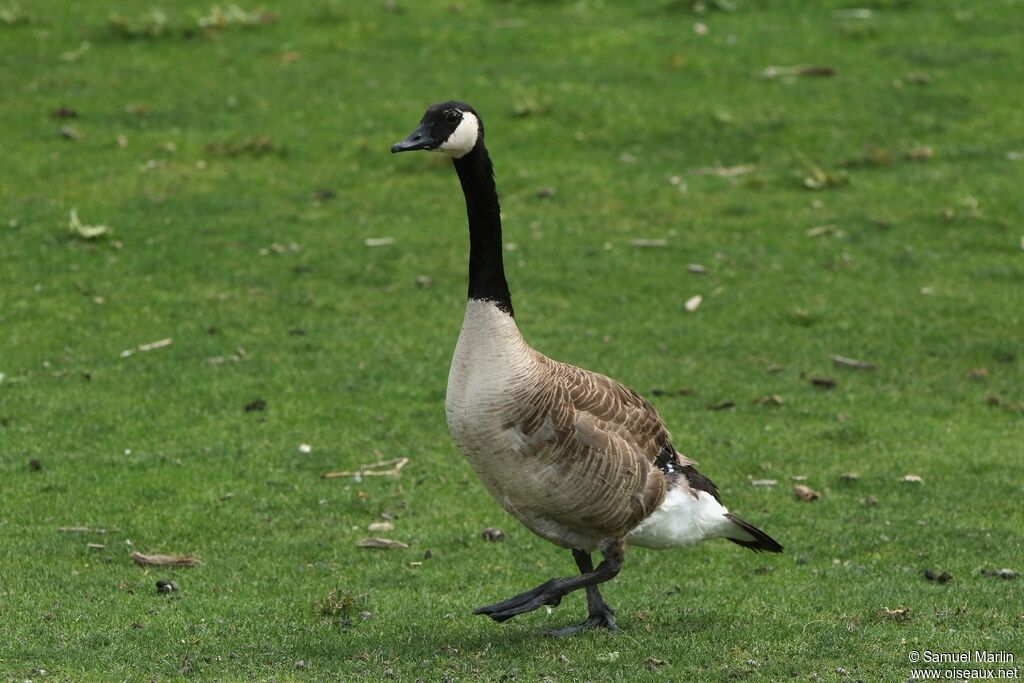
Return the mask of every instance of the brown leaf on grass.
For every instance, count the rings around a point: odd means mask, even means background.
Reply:
[[[377,537],[372,537],[359,540],[356,545],[361,548],[382,549],[409,549],[408,545],[402,542],[396,540]]]
[[[244,412],[261,412],[265,410],[267,406],[267,401],[261,398],[258,398],[244,405]]]
[[[860,476],[859,473],[852,471],[846,472],[840,475],[840,479],[844,481],[850,482],[859,480]]]
[[[806,235],[810,237],[817,237],[827,235],[832,235],[840,238],[845,236],[845,232],[838,228],[832,224],[827,224],[825,225],[816,226],[806,230]]]
[[[394,524],[389,521],[384,521],[380,522],[375,522],[368,525],[367,530],[371,532],[381,532],[392,531],[394,528]]]
[[[810,380],[811,384],[817,387],[828,389],[834,389],[837,385],[837,380],[829,377],[811,377]]]
[[[981,379],[989,376],[989,372],[987,368],[983,367],[977,367],[979,368],[974,368],[968,371],[967,377],[971,379]]]
[[[833,67],[817,65],[796,65],[794,66],[769,66],[762,70],[760,74],[762,78],[770,79],[801,76],[820,77],[831,77],[835,75],[836,71]]]
[[[650,392],[652,396],[658,397],[665,396],[688,396],[693,394],[694,392],[692,388],[682,387],[683,388],[671,389],[652,388]]]
[[[647,670],[653,672],[667,665],[669,663],[667,661],[658,659],[653,657],[649,657],[644,661],[644,665]]]
[[[891,609],[885,606],[879,613],[879,617],[886,619],[890,619],[898,621],[906,621],[909,617],[910,609],[906,607],[899,607]]]
[[[638,239],[631,239],[628,243],[632,246],[642,248],[657,248],[666,247],[668,244],[667,240],[658,238],[650,239],[636,238]]]
[[[404,466],[409,463],[409,458],[405,457],[380,461],[373,463],[361,465],[359,470],[353,471],[333,471],[322,474],[320,478],[327,479],[350,477],[379,476],[398,476]]]
[[[893,153],[887,148],[868,144],[864,149],[860,156],[844,160],[840,162],[840,166],[849,168],[868,167],[881,167],[893,165],[894,161]]]
[[[754,400],[753,403],[760,406],[782,406],[785,402],[782,396],[775,394],[760,397]]]
[[[804,168],[802,176],[802,183],[805,188],[812,190],[820,190],[833,187],[839,187],[849,183],[849,176],[841,171],[831,172],[827,171],[819,165],[800,154],[799,158]]]
[[[802,484],[798,484],[793,487],[793,493],[798,499],[809,502],[821,498],[820,493]]]
[[[734,177],[751,173],[756,170],[756,165],[752,164],[745,164],[729,167],[713,166],[690,169],[689,173],[695,175],[712,175],[720,177]]]
[[[778,483],[777,480],[771,479],[752,479],[748,481],[752,486],[759,487],[773,487]]]
[[[140,118],[144,118],[149,115],[151,108],[148,104],[140,103],[130,103],[123,108],[125,112],[133,116]]]
[[[201,29],[212,30],[225,29],[235,27],[255,27],[268,25],[276,23],[280,17],[275,13],[261,9],[250,11],[244,10],[237,5],[229,5],[223,8],[215,4],[207,14],[197,18],[197,24]]]
[[[916,161],[922,161],[930,159],[934,156],[934,151],[932,147],[928,146],[919,147],[913,148],[907,151],[906,155],[909,160]]]
[[[61,106],[51,112],[51,117],[59,119],[72,119],[78,117],[78,112],[75,110],[65,106]]]
[[[318,601],[314,603],[314,607],[321,615],[329,617],[339,617],[354,616],[358,610],[364,610],[368,603],[369,594],[354,594],[339,588],[330,590],[323,602]]]
[[[735,406],[735,402],[727,399],[709,406],[708,407],[709,410],[723,410],[731,408]]]
[[[76,129],[70,126],[64,126],[59,129],[59,133],[62,138],[69,140],[74,140],[76,141],[82,139],[82,134]]]
[[[145,554],[138,552],[134,552],[130,555],[133,562],[139,566],[161,566],[184,567],[193,567],[203,564],[199,558],[191,555],[169,554]]]
[[[505,539],[505,533],[499,528],[489,527],[481,530],[481,538],[488,542],[503,542]]]
[[[115,531],[118,529],[113,529],[109,530],[105,528],[93,528],[82,526],[74,526],[70,527],[59,527],[57,532],[64,533],[85,533],[106,534],[111,531]]]
[[[871,370],[876,370],[876,365],[870,362],[851,358],[835,354],[831,354],[830,357],[836,367],[845,367],[854,369]]]
[[[799,75],[804,76],[830,77],[835,75],[836,71],[833,67],[827,66],[809,66],[800,68]]]
[[[95,550],[102,550],[106,548],[105,544],[93,543],[87,543],[86,546],[87,548]]]
[[[980,572],[982,576],[997,577],[1006,580],[1011,580],[1017,578],[1018,572],[1008,568],[1004,568],[996,570],[986,568],[982,568]]]
[[[546,99],[540,100],[527,96],[515,102],[512,108],[512,115],[517,118],[522,118],[542,116],[548,114],[550,110],[550,102]],[[495,28],[514,28],[508,24],[522,21],[518,19],[509,19],[503,24],[502,19],[495,23]]]
[[[924,569],[922,572],[923,577],[929,581],[935,582],[941,584],[947,583],[953,579],[953,575],[946,571],[939,573],[937,573],[930,569]]]
[[[923,479],[921,476],[914,474],[907,474],[900,478],[900,481],[906,483],[912,483],[919,484],[923,483]]]

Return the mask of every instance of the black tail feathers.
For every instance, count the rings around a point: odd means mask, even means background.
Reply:
[[[778,542],[756,527],[731,513],[725,515],[736,527],[736,537],[727,536],[727,540],[757,552],[766,552],[781,553],[784,549]]]

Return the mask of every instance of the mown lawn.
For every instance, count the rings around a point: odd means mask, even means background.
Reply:
[[[1024,571],[1024,122],[1024,27],[1021,3],[923,0],[567,2],[274,0],[216,14],[200,0],[93,2],[0,0],[0,674],[9,681],[214,680],[907,680],[910,651],[1008,650],[1024,661],[1024,580],[989,576],[989,570]],[[509,277],[521,330],[542,352],[617,377],[652,398],[684,450],[719,484],[728,505],[786,545],[784,556],[759,556],[722,542],[672,552],[630,551],[623,573],[603,591],[624,630],[553,641],[540,633],[583,617],[582,596],[499,626],[470,611],[573,569],[571,557],[520,528],[486,494],[448,438],[442,406],[449,360],[463,314],[467,246],[463,200],[447,161],[431,154],[391,157],[387,147],[410,131],[431,101],[466,99],[483,114],[502,192]],[[197,554],[202,567],[146,570],[132,564],[132,551]],[[323,472],[408,457],[399,477],[321,479]],[[380,535],[408,544],[408,549],[361,550],[358,540]],[[83,225],[110,229],[91,240],[67,228],[73,209]],[[831,353],[873,363],[875,370],[835,366]],[[479,538],[488,525],[505,529],[503,544]],[[793,496],[798,482],[821,494],[810,503]],[[179,590],[158,595],[156,580],[174,580]],[[393,531],[367,532],[368,524],[391,520]]]

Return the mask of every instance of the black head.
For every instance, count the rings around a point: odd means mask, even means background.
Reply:
[[[458,101],[449,101],[428,106],[416,130],[403,140],[390,147],[393,153],[418,150],[433,150],[442,152],[453,158],[460,158],[471,151],[483,138],[484,132],[482,122],[474,109],[468,104]]]

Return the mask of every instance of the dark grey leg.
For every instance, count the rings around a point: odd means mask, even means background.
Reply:
[[[596,583],[586,587],[588,611],[588,618],[582,622],[578,624],[550,631],[548,635],[558,637],[572,635],[581,631],[594,628],[605,628],[611,631],[619,630],[613,619],[614,610],[605,603]],[[580,571],[584,574],[593,570],[591,555],[584,551],[573,549],[573,556]]]
[[[475,610],[473,614],[484,614],[499,622],[505,621],[519,614],[535,610],[545,605],[557,606],[565,595],[581,588],[588,588],[588,605],[591,615],[600,614],[604,620],[610,622],[611,611],[604,602],[597,590],[597,584],[614,578],[620,571],[623,559],[623,544],[619,542],[605,552],[603,561],[594,570],[589,554],[579,551],[574,551],[574,556],[581,571],[581,575],[570,578],[553,578],[531,590],[512,597],[504,601]]]

